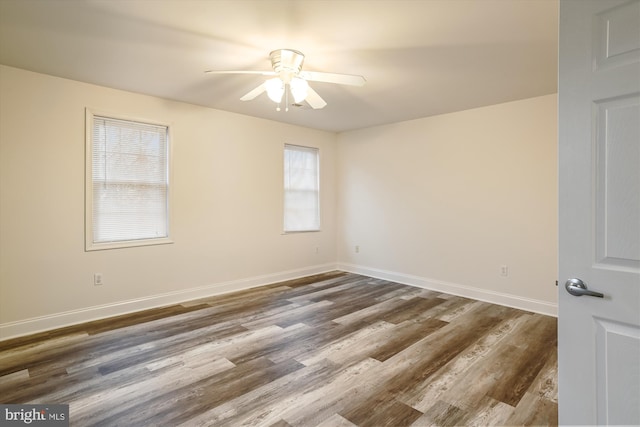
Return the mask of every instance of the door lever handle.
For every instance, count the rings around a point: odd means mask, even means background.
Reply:
[[[581,279],[575,278],[567,280],[565,284],[565,288],[570,295],[577,296],[583,296],[583,295],[596,297],[598,298],[602,298],[605,296],[601,293],[597,292],[588,290],[586,285]]]

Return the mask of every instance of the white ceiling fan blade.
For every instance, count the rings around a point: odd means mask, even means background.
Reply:
[[[320,72],[308,71],[302,71],[298,74],[306,80],[311,81],[323,82],[355,86],[363,86],[366,81],[364,77],[359,75],[341,74]]]
[[[308,87],[308,92],[306,97],[305,100],[313,109],[320,109],[324,108],[327,104],[318,94],[317,92],[310,87]]]
[[[266,89],[264,83],[263,83],[240,98],[241,101],[247,101],[255,99],[258,96],[263,93]]]
[[[278,74],[273,71],[263,71],[241,70],[208,70],[203,73],[208,74],[250,74],[255,75],[274,76]]]

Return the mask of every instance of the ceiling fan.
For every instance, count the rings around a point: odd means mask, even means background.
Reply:
[[[279,111],[283,96],[285,97],[285,110],[288,111],[288,104],[289,92],[293,98],[295,104],[305,101],[314,109],[321,109],[328,104],[309,86],[308,82],[322,82],[355,86],[362,86],[366,81],[364,77],[359,75],[342,74],[308,71],[303,71],[302,67],[305,57],[303,53],[290,49],[280,49],[272,51],[269,55],[273,71],[223,71],[209,70],[204,72],[211,74],[254,74],[271,77],[239,99],[243,101],[252,100],[266,91],[269,98],[278,105],[275,110]]]

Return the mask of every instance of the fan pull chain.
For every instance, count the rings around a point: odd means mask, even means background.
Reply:
[[[290,88],[289,84],[286,84],[285,87],[285,112],[288,112],[289,110],[289,103],[288,98],[289,92],[287,89],[287,88],[291,89]]]

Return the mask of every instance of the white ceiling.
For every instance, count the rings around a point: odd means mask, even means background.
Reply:
[[[556,92],[558,0],[277,0],[0,0],[0,63],[11,66],[67,78],[303,126],[337,132],[401,121],[548,94]],[[283,47],[302,51],[306,56],[304,70],[364,75],[368,82],[362,88],[312,82],[312,86],[329,104],[322,110],[299,107],[277,113],[265,94],[252,101],[243,102],[238,99],[263,81],[256,75],[204,75],[203,70],[218,69],[270,70],[269,51]]]

